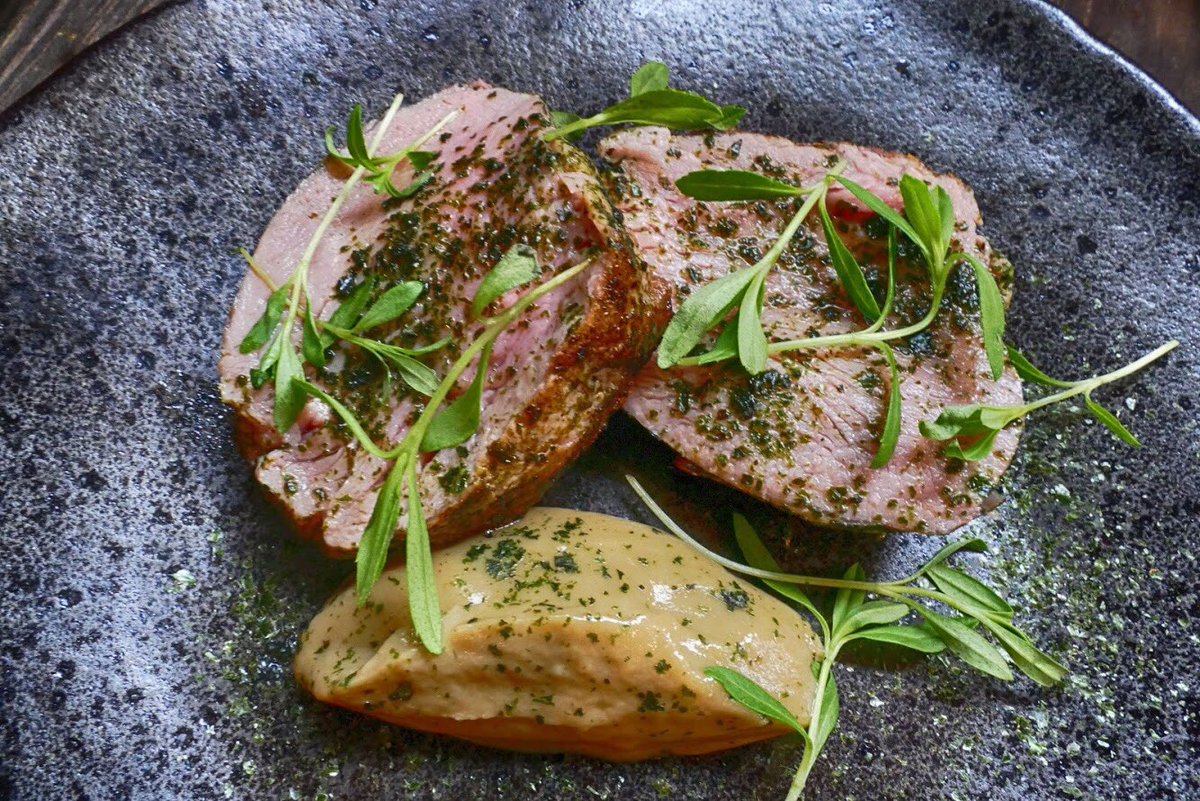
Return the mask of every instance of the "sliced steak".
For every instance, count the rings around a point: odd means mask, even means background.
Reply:
[[[592,256],[592,266],[530,308],[495,344],[484,393],[482,422],[476,434],[461,447],[437,453],[422,467],[421,488],[432,541],[438,546],[510,521],[535,503],[555,476],[597,437],[608,416],[621,405],[631,380],[652,350],[661,317],[647,301],[646,278],[587,158],[568,143],[542,143],[537,134],[547,123],[547,110],[539,98],[479,84],[448,89],[398,113],[378,152],[391,153],[413,142],[455,108],[461,112],[424,149],[437,152],[433,178],[413,199],[387,201],[364,186],[354,192],[321,242],[311,268],[310,288],[317,317],[327,319],[356,284],[373,275],[378,295],[399,281],[420,280],[427,287],[415,307],[399,320],[371,334],[403,347],[421,347],[450,336],[450,345],[424,360],[440,375],[483,327],[467,314],[479,280],[512,245],[523,243],[536,249],[544,277]],[[248,377],[260,354],[240,355],[238,345],[263,311],[270,291],[257,276],[247,273],[234,303],[219,365],[222,399],[235,409],[241,448],[256,464],[257,478],[300,528],[337,553],[355,550],[389,466],[361,450],[323,403],[310,400],[294,429],[281,436],[272,426],[273,388],[253,389]],[[424,398],[397,381],[386,391],[382,368],[358,348],[339,343],[326,369],[306,368],[309,377],[349,405],[380,445],[397,444],[423,407]],[[301,183],[266,228],[254,256],[277,283],[286,281],[346,174],[331,162]],[[406,164],[394,178],[401,187],[414,177]],[[468,370],[451,397],[467,388],[475,373]],[[499,302],[508,306],[519,294],[515,292]]]
[[[685,469],[712,477],[819,525],[946,534],[987,509],[990,489],[1013,457],[1020,433],[1015,427],[1000,434],[993,455],[975,464],[944,458],[941,444],[923,438],[918,421],[935,418],[942,406],[979,402],[1006,404],[1021,402],[1021,382],[1010,367],[997,382],[991,379],[979,329],[976,293],[970,268],[961,267],[951,276],[943,309],[929,330],[896,345],[904,400],[900,440],[890,463],[882,469],[870,468],[884,416],[891,376],[877,350],[847,349],[790,352],[771,359],[768,371],[751,379],[736,363],[665,371],[650,363],[639,376],[624,409],[686,460]],[[844,173],[900,210],[898,179],[906,172],[947,189],[959,220],[954,244],[990,263],[1006,293],[1012,270],[976,231],[980,216],[970,189],[953,176],[935,175],[914,158],[845,144],[802,145],[770,136],[742,133],[673,136],[661,127],[620,131],[601,142],[601,153],[613,166],[608,185],[633,240],[656,278],[659,301],[673,311],[692,289],[755,262],[771,246],[798,206],[792,201],[725,204],[695,202],[677,191],[675,180],[703,168],[751,170],[802,185],[819,180],[838,157],[846,162]],[[855,331],[867,325],[843,292],[830,261],[815,213],[769,276],[763,321],[771,341]],[[886,282],[886,225],[839,187],[829,194],[829,210],[881,299]],[[929,308],[928,276],[914,250],[901,241],[893,328],[918,320]]]

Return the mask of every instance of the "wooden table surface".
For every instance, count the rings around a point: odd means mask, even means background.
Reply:
[[[1153,77],[1195,114],[1200,116],[1200,0],[1052,0],[1055,4],[1072,16],[1095,37],[1121,53]]]
[[[103,36],[154,8],[175,0],[0,0],[0,113]],[[1193,112],[1200,115],[1200,0],[1052,0],[1097,37],[1119,51],[1159,81]]]

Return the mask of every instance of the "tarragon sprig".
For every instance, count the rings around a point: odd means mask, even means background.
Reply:
[[[953,458],[968,461],[978,461],[990,454],[999,432],[1009,425],[1036,410],[1081,395],[1090,413],[1124,443],[1140,448],[1141,443],[1113,414],[1091,398],[1094,390],[1134,374],[1179,346],[1178,340],[1170,340],[1149,353],[1121,368],[1105,374],[1077,381],[1065,381],[1052,378],[1034,366],[1027,358],[1014,348],[1008,348],[1009,359],[1020,376],[1028,382],[1056,388],[1060,390],[1032,402],[1014,406],[968,405],[945,407],[935,420],[920,422],[920,430],[927,438],[947,442],[945,453]]]
[[[840,174],[841,162],[819,182],[809,187],[798,187],[750,172],[733,170],[703,170],[686,175],[676,183],[683,194],[701,201],[743,201],[808,196],[807,201],[780,235],[772,249],[757,265],[721,278],[693,293],[684,301],[664,335],[658,362],[663,369],[725,360],[736,355],[749,372],[762,371],[764,363],[755,352],[748,358],[740,354],[741,337],[737,338],[738,349],[716,347],[713,352],[696,357],[687,357],[706,332],[718,326],[735,307],[739,309],[738,322],[742,326],[741,300],[752,295],[709,289],[715,285],[738,286],[756,271],[774,264],[783,250],[807,215],[818,208],[834,269],[853,304],[872,325],[864,331],[771,343],[767,348],[768,355],[803,349],[863,345],[874,347],[878,343],[907,338],[926,329],[938,314],[952,266],[965,260],[975,269],[981,297],[981,324],[993,376],[998,378],[1003,367],[1004,303],[990,271],[969,253],[949,252],[955,223],[954,211],[947,192],[938,185],[932,191],[926,183],[906,173],[899,181],[906,214],[914,218],[913,224],[870,191]],[[882,330],[882,312],[869,290],[862,270],[838,235],[825,205],[825,196],[834,181],[841,184],[917,246],[929,271],[932,295],[928,311],[919,321],[899,329]],[[729,301],[727,306],[709,302],[714,293]]]
[[[305,381],[298,382],[301,390],[328,404],[368,453],[393,464],[379,492],[372,513],[360,540],[356,557],[356,590],[359,606],[364,605],[383,571],[401,514],[406,515],[406,572],[410,612],[414,629],[427,651],[440,654],[444,646],[437,582],[433,572],[429,535],[420,494],[420,455],[456,446],[468,440],[480,426],[482,398],[491,350],[500,334],[530,306],[589,267],[591,258],[567,268],[519,298],[512,306],[490,317],[481,313],[503,295],[536,279],[542,272],[531,249],[518,244],[508,251],[480,283],[472,304],[472,312],[483,324],[483,330],[467,345],[432,392],[422,412],[397,445],[387,450],[374,442],[350,410],[322,388]],[[473,362],[477,371],[467,391],[447,405],[449,394]]]
[[[738,106],[719,106],[697,94],[668,88],[669,73],[667,66],[653,60],[642,66],[631,78],[629,98],[586,118],[567,112],[552,112],[554,127],[546,130],[541,136],[545,141],[561,138],[575,140],[590,128],[622,124],[649,125],[661,125],[673,130],[709,129],[728,130],[736,127],[746,112],[745,108]]]
[[[908,336],[928,326],[939,308],[950,272],[955,265],[964,262],[970,265],[975,274],[980,304],[980,320],[984,346],[993,378],[998,380],[1003,371],[1005,351],[1003,341],[1005,326],[1005,314],[1003,298],[990,269],[971,254],[963,251],[949,252],[956,223],[952,201],[943,187],[937,185],[932,192],[924,181],[907,174],[901,177],[899,184],[905,212],[901,215],[875,194],[845,177],[836,179],[853,195],[908,238],[920,251],[929,270],[933,294],[930,309],[917,330],[901,335]]]
[[[374,187],[376,192],[385,193],[394,198],[405,198],[413,196],[434,174],[426,169],[437,154],[419,149],[458,114],[457,110],[451,111],[431,129],[410,145],[393,154],[385,156],[373,156],[365,141],[362,119],[362,107],[355,104],[349,118],[346,134],[346,154],[342,153],[334,143],[335,125],[326,129],[325,145],[328,156],[353,169],[362,169],[365,176],[363,180]],[[406,187],[397,187],[393,181],[394,171],[403,161],[408,161],[417,175]]]
[[[807,198],[766,255],[752,267],[731,273],[702,287],[684,300],[665,332],[657,357],[660,368],[709,364],[736,358],[751,375],[765,370],[769,355],[798,350],[837,347],[871,347],[883,354],[890,372],[890,387],[884,424],[872,467],[886,466],[898,444],[902,409],[901,378],[891,341],[907,338],[926,329],[938,314],[951,268],[962,260],[973,264],[979,286],[983,337],[994,378],[1003,370],[1004,303],[990,271],[969,253],[949,253],[955,221],[953,207],[944,188],[929,186],[911,175],[901,176],[901,194],[912,223],[867,189],[840,175],[841,162],[820,181],[810,187],[798,187],[751,172],[734,170],[705,170],[687,174],[676,183],[683,194],[701,201],[740,201],[803,197]],[[858,332],[768,343],[760,321],[767,275],[806,217],[815,209],[819,215],[833,267],[850,299],[870,325]],[[837,232],[826,206],[826,196],[834,181],[841,184],[889,223],[887,297],[882,309],[871,292],[861,268]],[[928,268],[931,285],[930,308],[918,322],[896,329],[883,329],[895,294],[896,230],[915,243]],[[688,356],[707,332],[722,324],[736,308],[735,322],[728,323],[709,352]]]
[[[796,187],[749,172],[704,170],[685,175],[676,183],[683,193],[698,200],[713,201],[775,199],[793,197],[806,198],[769,250],[753,266],[732,272],[701,287],[686,298],[669,323],[658,348],[657,363],[662,370],[678,365],[714,363],[736,357],[751,375],[765,371],[769,346],[760,321],[767,276],[785,251],[811,211],[822,203],[833,179],[831,174],[809,187]],[[727,327],[712,351],[689,359],[688,355],[708,332],[725,320],[735,308],[737,312],[736,321]]]
[[[1014,623],[1014,610],[999,594],[969,574],[949,566],[948,558],[961,551],[983,552],[987,546],[979,539],[962,540],[945,546],[913,574],[897,581],[870,582],[858,564],[851,566],[840,579],[784,574],[746,518],[734,514],[734,535],[748,565],[723,557],[700,544],[675,523],[633,477],[626,477],[637,494],[668,530],[725,568],[761,579],[768,587],[812,616],[820,630],[824,651],[818,669],[809,723],[804,725],[771,693],[740,672],[715,665],[704,672],[724,688],[732,699],[748,709],[798,732],[805,743],[802,758],[788,793],[788,801],[799,799],[815,762],[836,725],[841,706],[833,667],[844,646],[859,639],[903,646],[918,653],[935,654],[948,649],[969,666],[985,674],[1005,681],[1013,679],[1013,666],[1041,686],[1054,686],[1066,676],[1066,668],[1034,645],[1027,634]],[[826,615],[798,586],[825,588],[836,591],[831,614]],[[918,625],[901,623],[914,612],[923,621]],[[951,609],[952,615],[931,607],[930,603]],[[985,638],[980,630],[990,635],[994,643]]]
[[[324,351],[331,345],[335,330],[356,324],[358,305],[353,320],[345,313],[323,325],[314,317],[308,284],[308,274],[318,246],[343,205],[359,182],[367,177],[377,192],[386,191],[378,179],[386,174],[387,187],[392,187],[390,176],[398,164],[418,152],[417,148],[448,122],[454,111],[412,145],[391,156],[375,158],[371,155],[378,147],[402,103],[404,97],[398,94],[381,120],[368,147],[363,138],[360,107],[354,107],[348,127],[348,138],[353,152],[350,157],[334,156],[354,167],[312,234],[291,277],[281,286],[273,287],[263,314],[251,328],[239,346],[240,353],[251,353],[266,346],[259,363],[249,375],[256,389],[271,381],[275,388],[273,416],[276,429],[283,433],[293,426],[308,397],[300,386],[304,379],[304,361],[321,368],[325,363]],[[365,315],[379,319],[394,303],[385,294]],[[301,352],[297,352],[291,336],[298,322],[302,325]],[[251,269],[265,279],[265,274],[246,252]],[[369,289],[354,302],[364,304],[369,297]],[[378,320],[356,332],[381,324],[385,320]],[[402,372],[406,376],[419,374],[419,370]],[[376,357],[387,358],[382,352],[375,352]]]

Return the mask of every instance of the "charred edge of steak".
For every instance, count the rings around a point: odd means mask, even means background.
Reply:
[[[652,355],[667,321],[667,312],[649,296],[647,285],[650,274],[624,229],[615,210],[597,182],[578,201],[585,207],[579,216],[592,222],[597,239],[607,248],[599,263],[584,273],[591,289],[587,314],[555,352],[548,379],[526,406],[525,413],[513,418],[504,433],[488,447],[460,500],[429,529],[435,547],[511,522],[537,503],[556,477],[598,438],[608,418],[622,407],[637,372]],[[595,178],[597,173],[589,158],[572,145],[558,140],[548,143],[569,160],[574,170]],[[489,519],[481,521],[480,506],[489,506]],[[599,269],[599,280],[592,280]]]

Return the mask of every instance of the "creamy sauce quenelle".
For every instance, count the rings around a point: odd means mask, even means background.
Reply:
[[[808,624],[789,607],[709,561],[675,538],[643,525],[598,514],[537,507],[515,524],[435,553],[434,560],[444,618],[446,650],[436,657],[423,650],[409,622],[403,565],[387,570],[364,608],[356,608],[353,586],[335,596],[304,633],[294,668],[299,682],[319,699],[412,728],[451,735],[489,746],[530,751],[574,752],[617,761],[710,752],[789,733],[730,700],[722,688],[702,672],[711,665],[742,671],[781,700],[805,724],[813,697],[812,661],[821,649]]]

